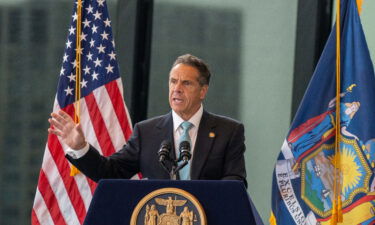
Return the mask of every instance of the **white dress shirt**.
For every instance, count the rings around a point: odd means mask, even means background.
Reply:
[[[83,157],[89,150],[89,145],[87,142],[86,146],[79,150],[74,150],[68,147],[66,151],[67,154],[73,158],[76,159]]]
[[[191,141],[191,153],[193,158],[193,153],[197,137],[199,126],[203,113],[203,106],[201,105],[199,109],[188,121],[189,122],[193,124],[193,127],[189,130],[189,134]],[[172,110],[173,124],[173,128],[174,144],[176,155],[177,157],[179,154],[179,140],[182,134],[183,129],[182,129],[181,125],[184,121],[177,113]]]

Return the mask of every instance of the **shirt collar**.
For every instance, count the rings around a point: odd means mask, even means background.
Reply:
[[[194,127],[198,128],[203,114],[203,106],[202,103],[199,109],[188,121],[194,125]],[[172,109],[172,114],[174,130],[175,131],[179,128],[182,122],[184,122],[184,120],[173,110]]]

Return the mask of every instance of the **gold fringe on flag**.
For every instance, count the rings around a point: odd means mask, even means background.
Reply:
[[[76,77],[75,98],[75,107],[74,120],[77,125],[80,121],[80,107],[81,89],[80,85],[81,77],[81,31],[82,9],[82,0],[78,0],[77,4],[77,8],[76,37]],[[70,176],[74,176],[80,173],[80,172],[77,168],[72,165],[71,164],[70,172]]]
[[[80,173],[80,172],[75,166],[71,165],[70,168],[70,176],[74,176]]]

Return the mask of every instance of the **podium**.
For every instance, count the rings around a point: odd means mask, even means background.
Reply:
[[[134,210],[139,202],[148,194],[156,190],[164,188],[176,188],[184,190],[194,196],[200,203],[206,215],[207,224],[212,225],[264,225],[250,198],[242,182],[238,181],[204,181],[200,180],[184,181],[158,180],[132,180],[108,179],[100,181],[97,187],[84,222],[85,225],[129,225]]]

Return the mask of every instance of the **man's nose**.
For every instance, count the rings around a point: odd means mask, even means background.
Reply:
[[[180,82],[177,82],[174,87],[174,91],[176,92],[180,92],[179,93],[182,91],[182,87]]]

